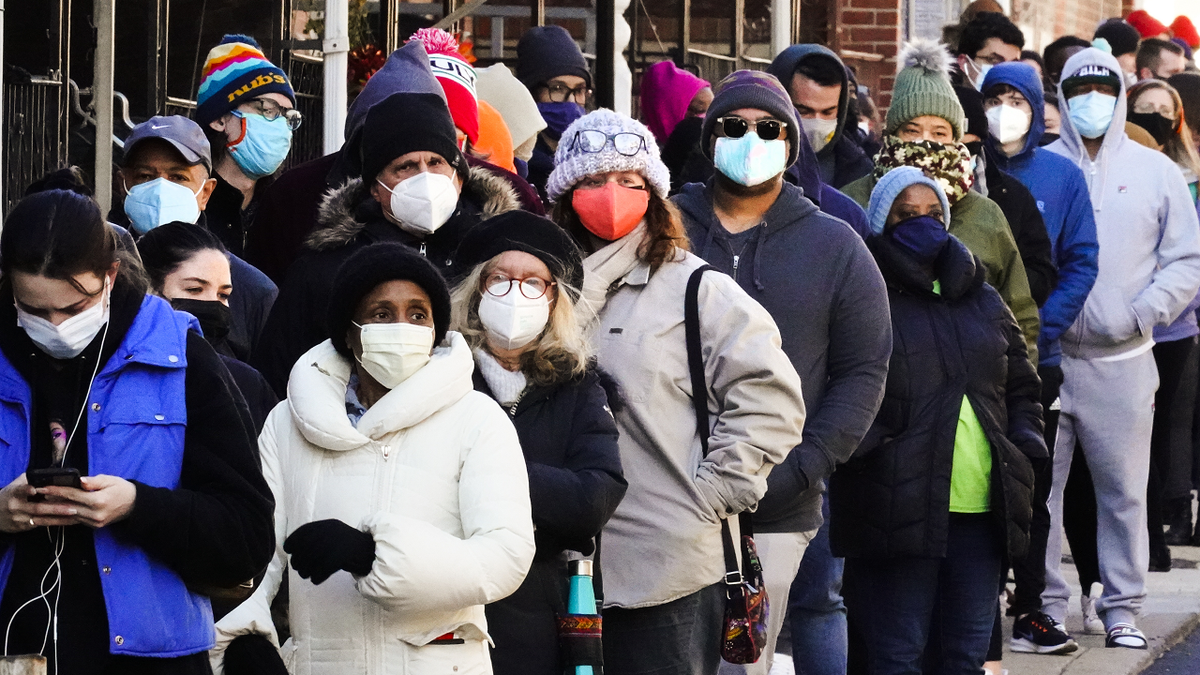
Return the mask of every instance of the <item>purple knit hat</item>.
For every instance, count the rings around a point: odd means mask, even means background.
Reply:
[[[714,88],[714,99],[707,112],[702,128],[701,149],[711,159],[709,143],[718,119],[731,111],[746,108],[758,109],[771,114],[775,118],[787,123],[787,135],[789,152],[787,166],[791,166],[796,160],[799,152],[799,144],[793,140],[803,133],[797,117],[795,108],[785,88],[775,76],[762,71],[738,70],[720,81]]]

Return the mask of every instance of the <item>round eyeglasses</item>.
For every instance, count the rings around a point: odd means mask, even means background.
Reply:
[[[253,99],[243,104],[246,111],[262,116],[268,121],[274,121],[282,116],[290,130],[295,131],[301,126],[303,119],[302,113],[293,107],[285,109],[272,101],[261,99]]]
[[[620,154],[626,156],[633,156],[642,150],[648,151],[645,140],[640,134],[629,132],[622,132],[610,135],[598,130],[583,130],[576,133],[575,147],[583,152],[590,153],[600,153],[610,141],[614,149]]]
[[[518,284],[522,295],[526,298],[533,300],[542,298],[555,283],[546,281],[537,277],[529,277],[522,279],[513,278],[503,274],[494,273],[487,276],[484,282],[484,288],[487,293],[496,297],[504,297],[512,291],[514,284]]]

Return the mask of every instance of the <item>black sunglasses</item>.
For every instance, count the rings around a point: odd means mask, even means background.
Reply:
[[[740,138],[750,131],[754,131],[762,141],[777,140],[788,123],[782,121],[770,119],[763,119],[753,122],[737,117],[721,117],[716,120],[722,125],[723,135],[730,138]]]

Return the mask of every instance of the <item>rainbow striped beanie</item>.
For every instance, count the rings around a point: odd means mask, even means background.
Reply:
[[[267,59],[258,43],[252,37],[236,34],[224,35],[219,44],[210,51],[205,62],[197,95],[197,105],[195,121],[202,126],[214,121],[246,101],[268,93],[277,93],[285,95],[295,104],[295,95],[285,73]]]

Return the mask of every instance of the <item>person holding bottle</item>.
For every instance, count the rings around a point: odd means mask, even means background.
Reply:
[[[513,595],[487,606],[488,625],[493,638],[492,665],[498,675],[561,675],[568,664],[559,645],[556,615],[567,614],[568,551],[590,556],[595,550],[594,540],[621,500],[627,486],[621,470],[616,427],[603,382],[575,314],[584,274],[579,248],[553,221],[522,211],[512,211],[478,225],[460,244],[456,263],[465,275],[452,295],[452,326],[462,333],[476,358],[475,389],[489,395],[509,413],[520,439],[529,478],[537,552],[528,576]],[[596,614],[594,602],[587,614]]]

